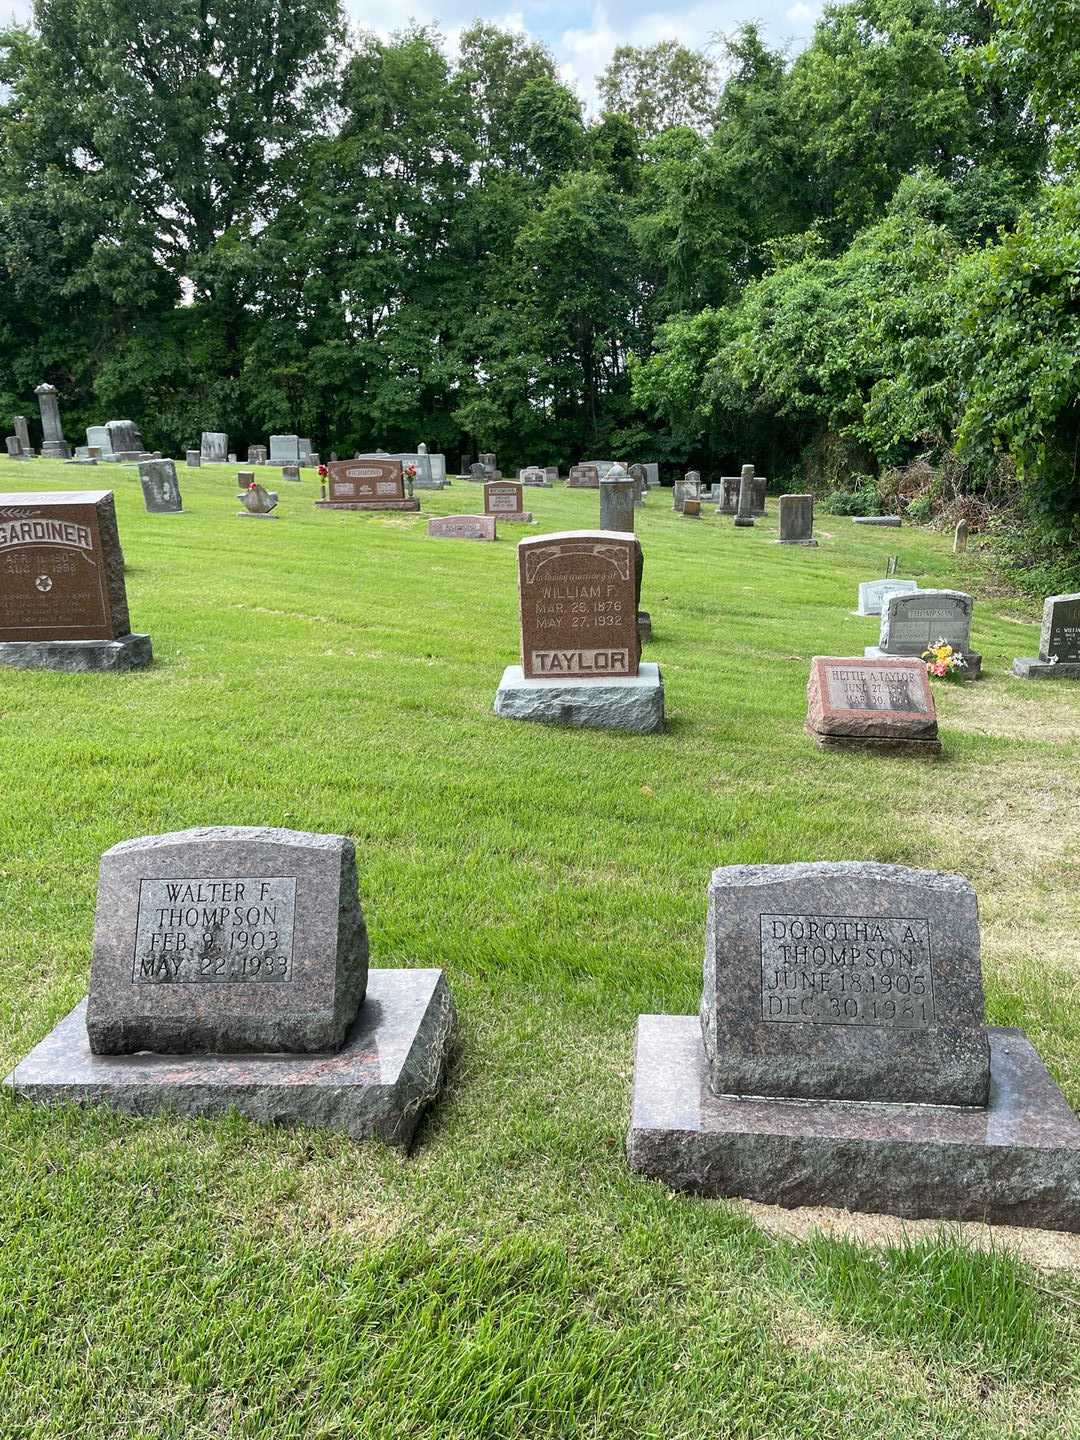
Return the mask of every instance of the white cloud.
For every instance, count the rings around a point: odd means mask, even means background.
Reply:
[[[803,0],[797,0],[785,11],[785,16],[788,21],[796,23],[809,23],[814,21],[819,17],[821,9],[819,4],[808,4]]]

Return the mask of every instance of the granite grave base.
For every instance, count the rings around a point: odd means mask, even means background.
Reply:
[[[640,733],[655,733],[664,729],[664,695],[662,678],[657,663],[641,661],[638,675],[586,680],[526,678],[520,665],[509,665],[504,672],[494,702],[494,712],[502,717],[579,727],[611,729]]]
[[[901,518],[897,516],[858,516],[852,517],[855,524],[893,528],[900,528],[902,524]]]
[[[638,1022],[631,1123],[627,1143],[630,1168],[676,1189],[713,1197],[740,1197],[790,1208],[820,1205],[908,1217],[969,1220],[1080,1232],[1080,1124],[1022,1030],[990,1027],[991,1091],[987,1109],[913,1104],[713,1096],[698,1017],[642,1015]]]
[[[133,1055],[92,1055],[87,1038],[85,998],[4,1080],[18,1098],[44,1104],[100,1104],[136,1117],[164,1113],[204,1116],[219,1115],[233,1109],[260,1123],[303,1124],[340,1132],[354,1139],[376,1137],[395,1145],[408,1145],[424,1108],[440,1089],[456,1015],[441,969],[376,969],[369,971],[366,997],[341,1051],[312,1054],[168,1055],[141,1052]]]
[[[891,754],[936,759],[942,755],[942,745],[939,739],[921,739],[832,734],[819,731],[807,722],[803,728],[821,749],[852,750],[883,754]]]
[[[0,665],[20,669],[44,669],[69,672],[106,671],[125,671],[148,667],[153,660],[151,637],[147,634],[130,634],[114,640],[61,640],[0,642]]]
[[[980,652],[963,651],[967,666],[961,671],[955,673],[958,679],[973,681],[981,677],[982,657]],[[877,646],[864,647],[864,657],[868,659],[890,658],[891,653]]]
[[[314,502],[316,507],[345,511],[399,511],[418,512],[420,508],[420,501],[414,498],[377,501],[336,502],[319,500]]]
[[[261,512],[245,510],[237,513],[237,518],[250,518],[264,520],[276,520],[280,518],[278,515],[270,512]]]
[[[1066,662],[1051,663],[1036,657],[1018,657],[1013,660],[1012,673],[1016,676],[1027,679],[1072,680],[1080,680],[1080,663]]]

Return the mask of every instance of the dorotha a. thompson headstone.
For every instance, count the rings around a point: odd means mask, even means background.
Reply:
[[[1074,592],[1047,597],[1044,604],[1038,657],[1014,659],[1012,668],[1015,675],[1029,679],[1080,679],[1080,593]]]
[[[858,749],[936,758],[941,752],[935,703],[926,664],[919,658],[814,657],[811,662],[805,729],[822,749]]]
[[[81,1002],[6,1080],[18,1095],[32,1100],[101,1103],[138,1115],[170,1110],[207,1116],[234,1107],[254,1119],[279,1123],[301,1122],[407,1144],[423,1106],[439,1089],[454,1010],[441,970],[368,970],[368,941],[359,900],[354,845],[348,837],[265,828],[222,827],[140,838],[117,845],[102,857],[88,1001]]]
[[[977,903],[971,885],[962,877],[867,862],[732,866],[714,872],[709,887],[701,1017],[646,1015],[639,1017],[628,1155],[632,1169],[682,1190],[788,1206],[823,1205],[917,1217],[957,1218],[1080,1231],[1080,1125],[1022,1031],[984,1026]]]
[[[121,552],[112,492],[85,491],[0,494],[0,664],[20,668],[42,668],[68,671],[133,669],[150,664],[153,655],[149,635],[131,633]]]
[[[433,517],[428,520],[427,535],[432,538],[457,538],[482,541],[495,541],[497,537],[495,516],[490,515],[469,515]]]
[[[573,531],[534,537],[520,542],[518,552],[521,664],[506,667],[495,700],[495,712],[508,717],[583,726],[650,732],[664,728],[662,680],[657,665],[641,662],[637,615],[643,564],[640,544],[632,533]]]

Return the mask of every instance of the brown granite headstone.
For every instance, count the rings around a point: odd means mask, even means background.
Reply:
[[[327,468],[327,499],[316,504],[331,508],[418,510],[418,500],[407,498],[405,494],[402,461],[394,459],[362,458],[333,462]]]
[[[0,493],[0,642],[114,640],[130,634],[130,626],[121,553],[112,492]]]
[[[637,615],[643,561],[640,543],[631,533],[574,530],[521,540],[518,547],[522,669],[525,678],[611,678],[638,675],[640,655]]]
[[[592,464],[578,464],[570,467],[567,484],[569,488],[599,488],[600,478],[598,467]]]
[[[433,538],[460,538],[483,541],[496,541],[496,518],[490,515],[458,515],[456,516],[432,517],[428,522],[427,535]]]
[[[935,704],[925,662],[912,658],[813,657],[808,685],[806,730],[822,748],[857,748],[936,756],[941,753]]]
[[[522,523],[532,522],[532,514],[523,510],[523,487],[519,482],[503,481],[488,481],[484,487],[484,496],[485,514]]]

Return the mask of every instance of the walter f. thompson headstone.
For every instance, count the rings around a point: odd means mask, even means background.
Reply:
[[[33,1100],[101,1103],[142,1116],[159,1110],[211,1115],[233,1107],[258,1120],[312,1124],[405,1144],[441,1079],[454,1013],[441,970],[368,970],[368,939],[358,893],[355,849],[349,837],[264,828],[221,827],[139,838],[119,844],[102,856],[89,995],[7,1078],[17,1094]]]

